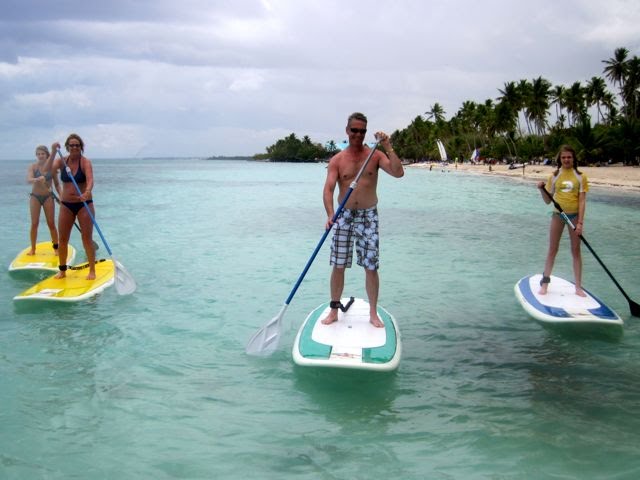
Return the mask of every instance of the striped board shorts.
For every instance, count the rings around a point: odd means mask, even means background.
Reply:
[[[372,207],[368,209],[344,209],[334,225],[334,234],[331,246],[330,265],[338,267],[351,268],[353,247],[355,241],[357,257],[357,264],[368,270],[377,270],[379,266],[379,245],[378,216],[377,207]]]

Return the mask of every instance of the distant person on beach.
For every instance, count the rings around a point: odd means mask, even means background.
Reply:
[[[55,175],[59,170],[62,183],[61,203],[58,228],[60,237],[59,248],[59,271],[55,278],[65,278],[67,267],[66,263],[68,244],[73,224],[77,218],[80,225],[82,240],[89,266],[89,272],[87,276],[89,280],[96,278],[95,267],[95,252],[92,239],[93,225],[91,217],[85,206],[85,202],[95,218],[95,212],[92,197],[92,191],[94,184],[92,165],[91,161],[83,155],[84,149],[84,144],[80,136],[72,133],[65,142],[66,151],[70,154],[65,158],[60,153],[60,158],[54,159],[52,169]],[[82,195],[79,195],[77,190],[65,167],[69,167],[75,181]],[[52,146],[52,158],[60,148],[60,144],[56,142]]]
[[[581,286],[582,270],[580,235],[582,235],[584,218],[586,207],[586,194],[589,189],[587,176],[578,170],[575,149],[565,144],[560,149],[556,159],[557,169],[548,179],[546,183],[541,180],[537,185],[546,204],[552,202],[543,190],[544,187],[550,193],[574,225],[575,230],[568,226],[570,236],[575,282],[575,294],[584,298],[586,295]],[[547,293],[548,286],[555,259],[559,249],[559,245],[565,224],[559,212],[555,211],[552,216],[550,225],[549,248],[541,281],[539,294],[543,295]]]
[[[331,248],[330,263],[333,267],[330,280],[331,308],[329,315],[321,321],[326,325],[337,321],[344,286],[345,268],[351,268],[354,239],[357,258],[357,263],[365,269],[365,285],[370,307],[370,324],[379,328],[384,326],[377,314],[377,304],[379,289],[379,244],[377,199],[377,185],[379,168],[394,177],[399,178],[404,175],[404,170],[400,159],[394,151],[388,135],[380,131],[374,135],[386,153],[379,151],[374,152],[364,172],[336,222]],[[346,128],[349,144],[347,148],[332,157],[327,169],[327,176],[323,191],[323,202],[328,218],[325,228],[330,229],[335,212],[334,205],[334,192],[337,184],[339,188],[338,203],[344,198],[362,165],[371,151],[364,141],[367,130],[367,118],[361,113],[356,112],[349,116]]]
[[[36,251],[37,234],[40,218],[40,213],[43,209],[49,230],[54,250],[58,250],[58,233],[55,223],[55,208],[54,195],[52,189],[52,183],[60,195],[60,186],[57,175],[53,175],[51,171],[51,164],[49,151],[46,146],[41,145],[36,148],[36,162],[31,164],[28,168],[27,175],[27,182],[32,184],[32,188],[29,201],[31,221],[30,232],[30,237],[31,249],[27,255],[35,255]]]

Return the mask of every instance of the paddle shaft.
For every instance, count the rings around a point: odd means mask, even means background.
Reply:
[[[640,318],[640,306],[630,298],[604,263],[590,245],[584,236],[580,234],[579,237],[608,275],[623,295],[628,302],[632,315]],[[548,192],[544,186],[540,188],[544,192],[554,205],[567,225],[575,231],[576,228],[567,215],[549,192]]]
[[[99,226],[86,201],[82,200],[84,206],[91,219],[91,220],[97,231],[110,256],[113,256],[112,252]],[[68,176],[71,180],[79,196],[81,197],[82,193],[73,175],[71,170],[67,164],[60,150],[57,150],[65,169]]]
[[[353,191],[357,186],[358,182],[375,151],[379,142],[377,140],[372,147],[370,152],[357,174],[354,180],[351,184],[343,199],[340,203],[332,218],[330,226],[325,231],[312,254],[293,288],[285,302],[285,305],[289,305],[301,283],[323,244],[336,220],[337,220]]]

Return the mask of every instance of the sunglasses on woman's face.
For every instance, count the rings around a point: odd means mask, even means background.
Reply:
[[[366,134],[367,130],[368,129],[360,129],[351,127],[350,130],[351,133],[356,134]]]
[[[79,144],[68,144],[68,147],[71,148],[81,148],[81,145]]]

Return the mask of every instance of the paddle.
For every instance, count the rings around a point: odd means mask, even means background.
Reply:
[[[338,218],[353,191],[356,187],[359,180],[376,149],[379,142],[376,141],[367,157],[338,207],[332,218],[331,225],[324,233],[281,309],[280,312],[255,333],[249,341],[246,347],[246,354],[253,355],[266,356],[270,355],[276,350],[278,345],[282,327],[282,321],[285,311],[292,300],[297,290],[318,253],[333,225]]]
[[[590,245],[583,235],[579,235],[581,240],[590,251],[609,276],[628,302],[631,313],[633,316],[640,317],[640,305],[630,299],[630,298],[609,270]],[[554,199],[544,186],[541,189],[553,203],[556,208],[567,225],[575,231],[576,228],[558,203]]]
[[[61,201],[60,200],[53,191],[54,190],[50,190],[51,194],[56,202],[60,205],[61,205]],[[80,234],[82,234],[82,232],[79,226],[76,221],[74,221],[74,225]],[[96,242],[92,240],[94,250],[98,250],[99,246]]]
[[[97,231],[113,262],[115,267],[115,283],[117,292],[121,295],[125,295],[133,293],[136,289],[136,284],[133,278],[120,262],[115,259],[107,242],[86,201],[83,200],[82,202],[91,219],[91,220]],[[57,150],[67,174],[71,180],[79,196],[83,195],[75,179],[60,150]]]

